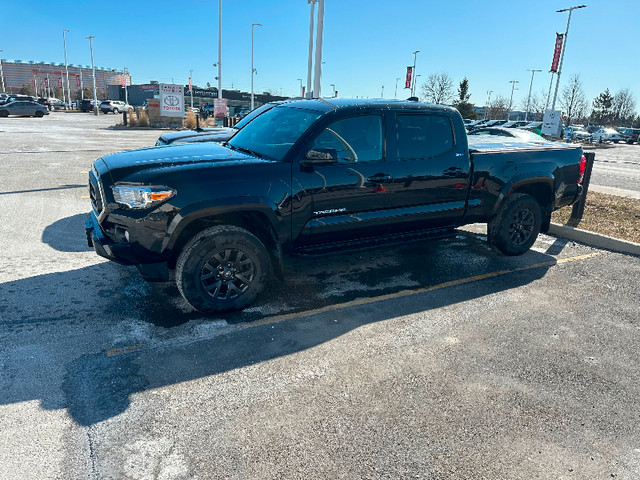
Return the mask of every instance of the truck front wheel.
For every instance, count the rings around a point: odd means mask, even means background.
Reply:
[[[540,231],[542,213],[538,202],[529,194],[516,193],[509,197],[494,218],[488,223],[487,234],[489,243],[503,253],[507,255],[520,255],[529,250],[534,243]]]
[[[235,226],[226,225],[211,227],[199,233],[188,242],[178,257],[176,268],[176,280],[179,291],[191,306],[200,311],[207,313],[221,311],[240,309],[252,303],[263,288],[270,269],[268,253],[260,240],[248,231]]]

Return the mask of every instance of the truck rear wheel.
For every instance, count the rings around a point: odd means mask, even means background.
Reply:
[[[252,303],[263,288],[270,269],[269,256],[262,242],[248,231],[235,226],[226,225],[211,227],[199,233],[188,242],[178,257],[176,268],[176,281],[178,289],[188,303],[196,309],[206,313],[221,311],[240,309]]]
[[[490,244],[506,255],[520,255],[529,250],[534,243],[540,231],[542,214],[540,206],[534,198],[528,194],[516,193],[507,199],[493,220],[488,223],[487,236]]]

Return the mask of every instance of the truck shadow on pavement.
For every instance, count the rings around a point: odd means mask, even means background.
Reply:
[[[478,234],[460,233],[454,238],[317,258],[291,259],[286,266],[286,282],[273,282],[255,304],[243,311],[207,317],[189,308],[172,284],[146,284],[133,268],[106,263],[58,273],[45,274],[0,284],[0,335],[4,340],[3,371],[0,375],[0,405],[40,399],[43,409],[66,409],[75,422],[87,427],[127,411],[132,394],[233,370],[310,349],[365,325],[420,312],[428,315],[428,311],[526,285],[543,277],[555,260],[552,256],[532,251],[520,257],[504,257],[492,251]],[[80,215],[56,222],[44,231],[42,240],[58,250],[75,253],[89,250],[75,241],[66,244],[60,233],[76,230]],[[515,272],[469,283],[459,280],[498,271]],[[425,289],[436,284],[442,287],[431,291]],[[47,339],[53,328],[56,336]],[[278,321],[270,320],[284,314]]]

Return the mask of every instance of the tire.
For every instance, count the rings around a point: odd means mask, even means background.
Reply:
[[[114,114],[118,114],[119,112],[120,111],[116,108],[114,108],[113,111]]]
[[[614,144],[618,144],[619,142],[619,140],[614,140],[613,142]]]
[[[257,296],[263,289],[271,267],[268,254],[262,242],[247,230],[231,225],[211,227],[197,234],[186,244],[178,258],[176,266],[176,281],[178,289],[187,302],[197,310],[206,313],[241,309],[253,302]]]
[[[44,116],[43,112],[39,111],[37,111],[34,113],[34,117],[38,118],[42,118]]]
[[[527,194],[515,193],[508,198],[495,216],[488,224],[487,235],[489,243],[505,255],[520,255],[528,251],[534,243],[540,231],[542,220],[541,207],[533,197]]]
[[[9,116],[9,112],[5,110],[1,111],[0,112],[0,117],[7,117]]]

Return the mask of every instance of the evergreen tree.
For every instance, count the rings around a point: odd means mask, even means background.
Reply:
[[[469,91],[468,79],[465,77],[460,83],[458,89],[458,97],[455,101],[454,104],[460,113],[463,118],[473,120],[477,119],[477,113],[473,109],[473,105],[469,101],[471,95],[467,92]]]
[[[592,121],[595,124],[608,125],[611,123],[613,114],[612,109],[614,97],[611,94],[607,88],[604,93],[603,91],[598,97],[596,97],[593,102]]]

